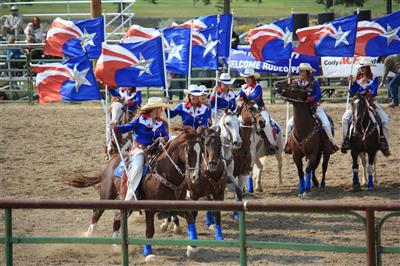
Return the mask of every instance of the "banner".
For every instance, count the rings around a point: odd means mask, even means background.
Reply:
[[[354,59],[353,71],[351,75],[355,76],[357,72],[359,62],[362,57],[358,56],[353,57],[355,58],[349,57],[321,57],[321,64],[323,76],[327,78],[336,77],[346,77],[350,76],[351,67]],[[384,73],[384,67],[383,63],[378,63],[378,57],[365,57],[371,60],[374,65],[371,68],[372,73],[376,76],[382,77]]]
[[[287,75],[289,68],[289,60],[269,61],[257,61],[251,54],[249,46],[238,46],[238,49],[232,49],[231,55],[228,61],[229,67],[234,70],[242,71],[246,68],[252,68],[261,73],[266,73],[278,75]],[[319,58],[312,56],[306,56],[295,53],[293,53],[292,58],[292,71],[291,71],[293,75],[298,75],[298,66],[302,63],[309,63],[316,71],[312,73],[316,76],[320,75],[319,66]]]

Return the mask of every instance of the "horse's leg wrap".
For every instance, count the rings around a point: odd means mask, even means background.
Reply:
[[[152,249],[151,245],[144,245],[144,253],[143,253],[145,257],[146,257],[151,254],[152,254]]]
[[[374,168],[373,164],[368,164],[368,188],[369,190],[373,190],[374,186],[373,177],[373,168]]]
[[[209,227],[214,224],[215,224],[214,213],[215,212],[210,211],[206,211],[206,225]]]
[[[224,237],[223,237],[221,225],[216,225],[215,230],[215,240],[224,240]]]
[[[251,176],[248,176],[247,183],[247,191],[250,193],[254,193],[253,182],[253,180]]]
[[[355,168],[353,170],[353,178],[352,176],[353,185],[359,185],[359,179],[358,170],[359,169]]]
[[[306,170],[305,186],[305,188],[304,186],[305,191],[310,191],[311,183],[311,179],[312,171],[308,170]]]
[[[198,237],[195,224],[188,224],[187,228],[188,238],[190,240],[197,240],[198,238]]]
[[[299,191],[301,195],[303,193],[305,189],[305,185],[304,176],[300,176],[299,179]]]

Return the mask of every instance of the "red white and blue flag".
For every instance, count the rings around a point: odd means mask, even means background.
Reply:
[[[165,86],[165,82],[163,52],[161,37],[157,37],[148,41],[137,43],[124,43],[113,45],[109,45],[103,42],[102,53],[97,63],[95,71],[96,77],[103,83],[109,86],[126,87],[136,87],[153,86],[158,87]]]
[[[320,56],[337,56],[352,57],[354,53],[356,38],[358,14],[351,16],[338,19],[325,24],[299,29],[296,32],[299,40],[299,44],[295,51],[301,54],[313,56],[315,55]]]
[[[167,71],[184,75],[187,75],[190,69],[189,65],[190,49],[190,34],[191,30],[187,28],[168,28],[163,30],[164,43],[165,59],[166,67]]]
[[[104,40],[104,21],[103,17],[98,17],[98,18],[82,20],[72,21],[65,20],[57,17],[52,23],[47,33],[45,43],[44,54],[49,55],[63,57],[69,57],[84,56],[85,54],[91,59],[97,59],[101,53],[101,45]]]
[[[358,22],[357,34],[356,41],[355,51],[355,55],[364,56],[371,56],[373,57],[400,53],[400,11],[389,14],[374,20],[362,21]]]
[[[291,58],[292,52],[293,21],[293,16],[289,17],[289,18],[255,28],[255,29],[250,30],[246,38],[250,45],[252,55],[259,61],[274,60],[285,60]]]
[[[58,102],[68,102],[94,100],[100,100],[101,96],[98,85],[93,72],[91,64],[86,57],[77,57],[65,61],[61,63],[53,63],[38,65],[32,65],[32,69],[37,73],[36,80],[36,85],[39,97],[39,103]]]
[[[129,29],[127,33],[125,35],[122,40],[123,43],[136,43],[145,41],[150,40],[161,35],[158,29],[154,28],[147,28],[137,25],[132,25]]]

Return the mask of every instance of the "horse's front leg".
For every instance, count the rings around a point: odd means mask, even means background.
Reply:
[[[195,221],[194,217],[191,212],[179,212],[178,214],[186,219],[187,223],[187,227],[188,239],[191,240],[197,240],[198,238]],[[187,257],[191,258],[194,257],[199,250],[197,247],[191,246],[187,246],[187,251],[186,253]]]
[[[323,189],[325,188],[325,181],[326,173],[328,168],[329,158],[330,160],[330,155],[329,153],[325,153],[323,154],[322,171],[322,176],[320,188]]]
[[[155,231],[154,222],[154,218],[155,212],[153,211],[145,211],[146,229],[146,234],[145,232],[146,238],[153,238]],[[155,259],[155,257],[152,253],[152,249],[151,245],[146,245],[144,246],[144,250],[145,262],[150,261]]]
[[[376,151],[370,151],[372,152],[368,152],[368,187],[369,191],[373,191],[374,187],[374,165],[376,153]]]
[[[261,176],[263,169],[263,165],[260,158],[256,158],[255,163],[253,169],[253,177],[254,175],[256,185],[255,186],[255,190],[259,192],[263,192],[261,181]]]
[[[214,211],[215,217],[215,224],[216,222],[215,231],[215,240],[224,240],[223,233],[222,234],[221,219],[221,213],[220,211],[216,211],[215,213]],[[214,195],[214,199],[218,201],[223,201],[224,199],[224,190],[219,194],[221,195]]]
[[[311,178],[314,171],[317,168],[318,164],[318,155],[314,155],[309,158],[306,168],[305,187],[304,189],[303,198],[308,198],[312,196],[311,191]]]
[[[365,154],[364,152],[359,154],[359,158],[361,159],[361,162],[363,170],[363,174],[362,183],[361,183],[363,186],[367,184],[368,180],[367,166],[366,157],[366,152]]]
[[[359,152],[354,149],[351,150],[352,162],[352,169],[353,173],[352,182],[353,191],[356,192],[361,191],[361,187],[359,181],[359,177],[358,172],[359,174],[358,164],[358,160]]]
[[[294,154],[293,152],[293,159],[296,165],[298,173],[299,181],[299,197],[303,197],[302,196],[305,190],[305,186],[304,175],[302,159],[301,155],[295,152]]]

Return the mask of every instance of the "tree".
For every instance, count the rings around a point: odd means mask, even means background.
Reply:
[[[230,6],[232,0],[217,0],[215,5],[220,12],[222,11],[224,14],[229,13],[231,9]],[[193,0],[194,3],[196,3],[200,1],[202,1],[204,5],[208,5],[212,4],[213,1],[211,0]],[[245,2],[251,2],[262,3],[262,0],[245,0]]]
[[[316,0],[316,3],[319,4],[324,4],[327,9],[328,9],[334,5],[344,5],[347,7],[351,6],[355,6],[362,7],[365,3],[368,0]]]

